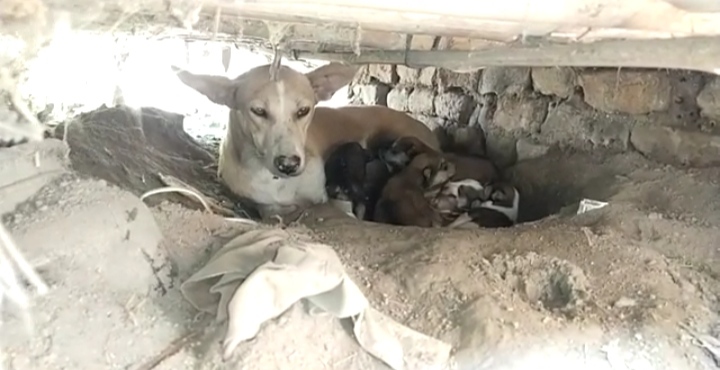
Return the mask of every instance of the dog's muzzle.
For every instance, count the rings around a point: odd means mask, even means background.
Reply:
[[[289,156],[279,156],[274,158],[273,163],[278,171],[283,174],[289,176],[293,176],[297,175],[302,161],[300,157],[296,155]]]

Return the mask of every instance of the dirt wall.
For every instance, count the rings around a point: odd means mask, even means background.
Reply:
[[[504,167],[521,160],[541,156],[552,148],[617,152],[637,151],[649,158],[667,164],[695,167],[720,165],[720,128],[716,126],[720,119],[720,77],[693,72],[670,70],[548,68],[525,68],[493,67],[469,73],[460,73],[434,68],[417,69],[391,65],[371,65],[363,68],[351,85],[349,94],[354,104],[380,104],[408,112],[431,127],[454,125],[481,125],[487,134],[489,155]]]

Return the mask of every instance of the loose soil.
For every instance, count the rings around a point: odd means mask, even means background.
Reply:
[[[634,154],[611,155],[552,152],[540,158],[519,163],[506,173],[522,191],[521,219],[533,220],[508,229],[464,230],[435,230],[374,224],[351,219],[324,205],[310,211],[299,224],[287,228],[337,248],[350,274],[378,309],[409,327],[453,344],[458,369],[590,368],[595,369],[713,369],[717,366],[712,357],[681,324],[705,334],[719,335],[720,221],[719,168],[687,170],[661,166]],[[13,199],[21,204],[3,217],[22,249],[52,287],[48,295],[37,298],[33,312],[35,335],[30,337],[17,316],[9,316],[3,326],[2,343],[9,369],[134,369],[190,331],[213,327],[180,296],[179,287],[221,244],[250,227],[204,212],[192,201],[177,195],[156,195],[141,203],[137,196],[161,185],[158,173],[178,178],[230,206],[236,201],[216,181],[213,167],[214,149],[201,147],[182,131],[182,117],[154,110],[103,109],[81,117],[60,131],[70,149],[69,167],[29,198]],[[210,330],[160,363],[157,369],[386,369],[384,365],[363,352],[347,332],[343,322],[324,316],[309,316],[301,303],[266,325],[257,338],[241,345],[235,360],[223,364],[219,358],[218,333]],[[580,215],[574,214],[582,197],[610,202],[605,208]],[[32,154],[35,148],[13,147],[20,159]],[[53,138],[40,145],[64,145]]]

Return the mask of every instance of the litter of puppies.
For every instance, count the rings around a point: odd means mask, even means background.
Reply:
[[[326,162],[326,189],[330,199],[348,205],[347,213],[361,220],[405,226],[461,228],[488,228],[509,227],[517,224],[520,195],[517,189],[503,180],[497,167],[484,155],[477,153],[432,149],[414,137],[406,136],[366,150],[360,143],[353,142],[340,145],[332,153]]]

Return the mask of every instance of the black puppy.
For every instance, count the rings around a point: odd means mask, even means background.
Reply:
[[[366,167],[369,162],[373,160],[371,153],[356,142],[350,142],[337,147],[325,162],[326,190],[330,198],[348,201],[352,203],[353,212],[359,219],[363,219],[368,198],[365,187],[366,181]]]

